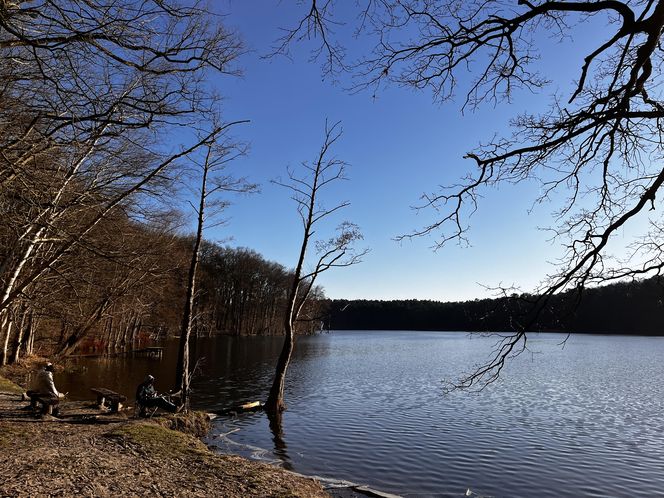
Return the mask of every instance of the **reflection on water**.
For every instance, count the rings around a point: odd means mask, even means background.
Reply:
[[[283,418],[282,413],[266,413],[269,419],[269,425],[274,445],[274,453],[278,458],[280,465],[287,470],[294,470],[294,467],[288,454],[286,442],[283,429]]]
[[[663,496],[664,485],[664,372],[660,365],[664,350],[664,339],[574,335],[562,350],[559,335],[533,335],[530,344],[535,354],[524,355],[509,365],[502,381],[477,395],[458,393],[443,397],[441,379],[452,378],[483,359],[494,342],[486,338],[469,338],[464,334],[425,332],[340,332],[298,339],[286,391],[287,406],[281,426],[271,431],[267,417],[261,413],[219,418],[207,442],[225,451],[276,463],[300,472],[364,482],[388,491],[411,495],[461,496],[469,488],[479,494],[497,496]],[[194,354],[203,357],[193,384],[195,408],[218,410],[242,401],[265,400],[281,344],[281,338],[226,338],[198,341]],[[130,395],[146,373],[154,373],[161,391],[173,387],[176,343],[168,345],[162,361],[146,359],[81,360],[79,376],[55,376],[59,387],[79,399],[90,399],[89,388],[101,385]]]
[[[172,389],[175,384],[175,366],[177,359],[177,341],[171,341],[165,344],[163,360],[153,358],[120,356],[109,358],[79,358],[75,360],[74,371],[68,374],[55,374],[55,380],[58,390],[69,393],[68,398],[75,400],[86,400],[91,398],[90,388],[99,387],[105,387],[128,396],[129,400],[133,401],[136,388],[144,379],[147,374],[153,374],[156,379],[155,385],[157,390],[162,392]]]

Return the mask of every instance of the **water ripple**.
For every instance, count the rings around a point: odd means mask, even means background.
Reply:
[[[573,336],[561,351],[558,336],[539,336],[535,344],[545,354],[519,359],[508,366],[504,380],[474,397],[460,393],[441,397],[441,379],[451,378],[483,358],[492,343],[460,334],[430,333],[375,333],[339,333],[301,340],[289,375],[283,429],[286,446],[277,452],[263,414],[243,416],[231,422],[238,430],[214,443],[223,451],[242,452],[269,460],[278,457],[300,472],[332,476],[411,496],[462,496],[471,489],[475,496],[516,497],[604,496],[664,496],[664,374],[660,366],[664,343],[662,339]],[[258,385],[235,378],[236,386],[219,381],[224,396],[256,396]],[[272,363],[265,361],[265,371],[251,373],[256,382],[269,383]],[[221,420],[215,427],[216,433],[228,433],[230,422]]]

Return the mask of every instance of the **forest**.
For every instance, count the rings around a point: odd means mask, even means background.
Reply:
[[[191,237],[177,234],[172,227],[147,227],[120,215],[95,230],[95,246],[81,247],[69,256],[76,261],[77,274],[53,275],[44,288],[35,288],[30,305],[23,303],[27,312],[13,330],[8,345],[7,363],[15,361],[23,354],[35,352],[35,338],[41,352],[109,354],[124,351],[179,334],[185,290],[186,267],[193,241]],[[194,334],[199,337],[219,334],[240,335],[280,335],[284,333],[283,317],[286,296],[293,274],[284,265],[264,259],[257,251],[204,242],[202,246],[194,320]],[[458,302],[445,302],[422,300],[362,300],[326,299],[322,287],[316,287],[298,322],[298,333],[315,333],[321,329],[374,330],[508,331],[514,329],[514,321],[528,309],[533,296],[522,294],[493,299],[480,299]],[[534,329],[542,331],[660,335],[664,313],[661,278],[618,283],[588,289],[580,296],[572,292],[560,294],[542,313]],[[103,253],[94,248],[103,245]]]
[[[148,227],[119,216],[110,223],[102,223],[95,232],[96,246],[80,247],[69,256],[77,274],[53,275],[45,287],[38,287],[22,305],[26,312],[5,337],[8,343],[6,362],[15,362],[24,354],[57,352],[61,355],[75,353],[110,354],[129,350],[171,336],[179,336],[184,302],[186,270],[193,242],[191,237],[174,233],[173,229]],[[287,290],[293,277],[292,272],[280,264],[268,261],[255,251],[243,248],[233,248],[205,241],[202,245],[198,277],[199,283],[193,324],[195,336],[208,336],[216,334],[251,335],[283,335],[283,316]],[[322,289],[315,286],[312,296],[303,310],[302,319],[298,324],[298,333],[310,333],[320,328],[320,323],[306,318],[320,316]],[[103,245],[103,252],[96,248]]]
[[[423,300],[398,300],[388,301],[366,300],[332,300],[327,302],[326,328],[344,330],[419,330],[442,331],[504,332],[514,330],[520,317],[525,320],[537,296],[514,294],[496,299],[478,299],[460,302],[443,302]],[[600,287],[587,289],[581,294],[571,291],[555,296],[538,317],[532,330],[550,332],[654,335],[663,335],[661,324],[664,319],[664,305],[662,297],[664,283],[658,276],[649,279],[615,283]]]
[[[32,288],[13,310],[19,318],[4,336],[6,349],[2,358],[5,363],[15,363],[22,355],[34,353],[83,354],[109,354],[126,351],[179,333],[185,293],[186,270],[194,239],[177,231],[176,217],[164,217],[161,224],[143,225],[119,211],[97,225],[85,244],[79,245],[64,258],[59,270]],[[284,333],[283,317],[293,273],[281,264],[269,261],[251,249],[229,247],[210,242],[202,242],[193,327],[194,336],[208,336],[219,334],[244,335],[280,335]],[[326,299],[322,287],[316,286],[297,323],[297,333],[314,333],[322,329],[373,330],[512,331],[518,318],[525,315],[535,297],[525,294],[457,302],[444,302],[420,300],[397,300],[393,301]],[[547,331],[660,335],[664,314],[661,279],[654,278],[617,283],[585,290],[581,295],[571,292],[559,294],[541,313],[533,329]]]

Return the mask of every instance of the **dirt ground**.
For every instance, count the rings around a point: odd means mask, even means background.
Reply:
[[[168,423],[167,417],[149,421],[131,418],[131,414],[111,415],[100,411],[91,404],[62,402],[61,418],[34,415],[28,408],[29,402],[22,401],[18,389],[0,377],[0,496],[129,496],[312,497],[329,497],[317,481],[296,476],[281,469],[232,456],[224,456],[213,453],[196,437],[163,427],[159,423]]]

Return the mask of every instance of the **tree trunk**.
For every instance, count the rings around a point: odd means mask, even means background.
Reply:
[[[34,315],[34,311],[31,310],[28,319],[28,323],[26,332],[24,337],[25,345],[25,355],[32,355],[34,351],[35,323]]]
[[[317,168],[306,205],[307,212],[304,224],[303,236],[298,259],[288,297],[287,306],[284,323],[285,327],[285,336],[283,348],[278,361],[272,386],[265,405],[265,409],[268,414],[275,414],[285,410],[284,395],[285,378],[294,346],[294,323],[297,318],[296,302],[301,281],[302,271],[314,221],[315,203],[320,168]]]
[[[0,366],[6,365],[8,361],[9,352],[8,350],[9,346],[9,342],[13,325],[13,320],[10,320],[9,313],[5,313],[3,317],[2,324],[0,330],[4,331],[4,340],[2,346],[2,351],[0,351]]]
[[[192,254],[188,276],[186,298],[183,315],[178,356],[178,360],[176,368],[176,381],[181,394],[181,405],[188,409],[189,400],[190,380],[190,347],[189,343],[192,329],[192,322],[196,284],[196,274],[200,256],[200,249],[205,217],[205,210],[207,190],[207,179],[209,171],[209,161],[211,153],[211,148],[208,148],[208,153],[203,171],[200,200],[199,204],[196,236]]]
[[[142,325],[142,321],[137,315],[134,321],[131,333],[130,339],[131,349],[136,349],[137,347],[139,332]]]
[[[284,402],[284,393],[286,373],[288,368],[294,347],[294,338],[293,329],[289,322],[286,325],[286,334],[281,352],[278,361],[275,373],[275,377],[264,409],[269,413],[275,414],[283,411],[287,408]]]
[[[26,323],[26,313],[23,313],[21,320],[20,327],[19,325],[14,343],[13,353],[9,363],[13,364],[18,362],[20,357],[20,353],[21,347],[23,343],[23,339]]]
[[[104,335],[104,341],[106,343],[102,345],[105,356],[110,356],[112,351],[113,331],[113,317],[111,316],[107,319],[106,323]]]

